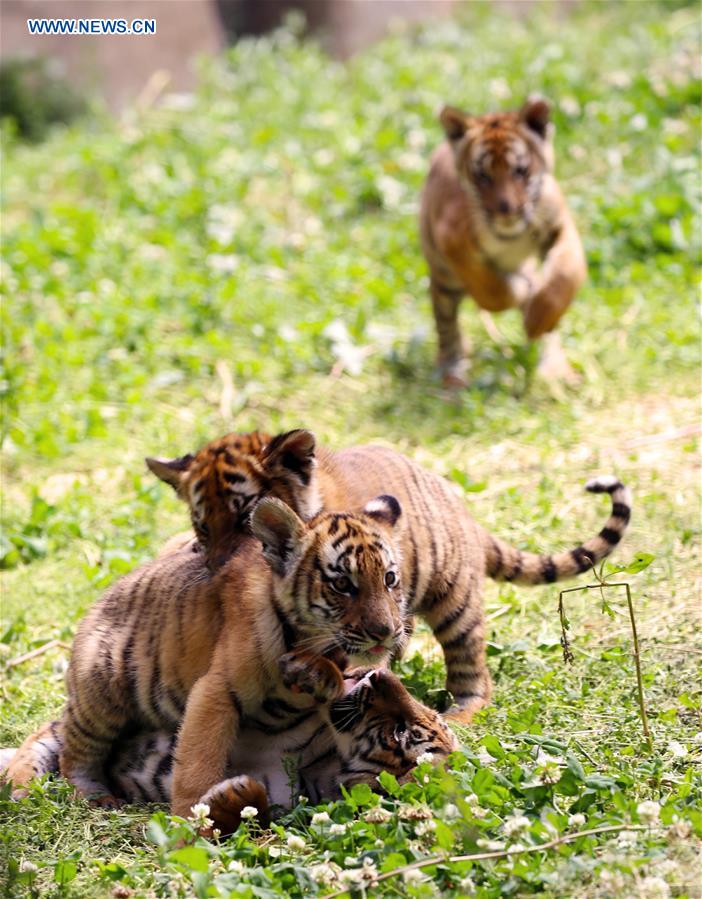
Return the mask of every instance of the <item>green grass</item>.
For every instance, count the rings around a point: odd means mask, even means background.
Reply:
[[[677,4],[592,4],[559,19],[550,4],[517,21],[475,4],[458,20],[396,34],[342,66],[288,29],[269,39],[240,43],[224,59],[205,61],[194,104],[129,111],[118,124],[98,115],[31,147],[6,134],[3,174],[4,436],[2,711],[0,745],[12,745],[63,705],[66,653],[59,648],[17,666],[7,662],[55,637],[69,642],[81,616],[106,585],[156,552],[163,539],[185,526],[184,509],[144,470],[144,455],[183,453],[230,429],[309,427],[329,446],[382,439],[455,481],[478,521],[523,548],[555,550],[595,531],[606,513],[604,504],[582,493],[583,481],[613,469],[633,488],[634,522],[614,561],[626,565],[639,551],[654,554],[652,565],[629,579],[637,611],[653,749],[645,747],[638,715],[630,630],[622,596],[606,596],[614,611],[604,615],[596,592],[566,596],[575,662],[564,667],[559,642],[558,589],[488,585],[486,596],[495,700],[462,737],[466,749],[444,775],[427,773],[382,804],[395,816],[385,825],[363,820],[376,798],[362,790],[329,811],[348,831],[334,837],[301,806],[271,834],[243,831],[220,847],[173,848],[188,828],[158,817],[144,830],[152,809],[102,813],[72,800],[64,784],[47,782],[17,805],[1,798],[5,895],[111,895],[231,895],[252,896],[325,894],[309,872],[325,859],[352,870],[366,858],[385,871],[427,854],[480,852],[479,840],[533,844],[576,829],[643,822],[642,800],[661,803],[660,821],[643,829],[584,838],[546,852],[435,867],[430,881],[383,880],[388,895],[543,895],[552,897],[699,896],[701,718],[698,445],[692,428],[699,419],[698,260],[699,31],[696,7]],[[468,300],[461,315],[474,347],[473,386],[454,399],[442,395],[433,373],[434,339],[416,223],[418,196],[430,152],[440,138],[435,111],[446,101],[477,111],[515,103],[536,90],[554,99],[559,177],[584,234],[591,275],[560,330],[582,381],[577,391],[552,390],[534,380],[535,352],[524,346],[518,315],[499,317],[500,343],[491,340]],[[431,700],[444,683],[440,656],[430,636],[421,633],[402,671],[414,692]],[[398,816],[406,804],[427,803],[438,821],[433,831]],[[537,755],[539,744],[559,760],[556,784]],[[502,824],[524,811],[530,826],[509,838]],[[305,848],[276,853],[290,833],[305,838]]]

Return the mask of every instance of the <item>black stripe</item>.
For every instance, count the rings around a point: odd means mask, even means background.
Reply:
[[[611,494],[618,490],[623,489],[623,485],[619,480],[610,486],[602,484],[597,482],[588,488],[589,492],[596,493],[607,493]]]
[[[256,717],[248,716],[243,719],[243,726],[250,727],[271,735],[277,735],[293,729],[306,721],[312,716],[317,714],[317,710],[313,709],[293,719],[290,719],[278,726],[262,721]]]
[[[493,548],[495,558],[488,571],[488,575],[490,578],[494,578],[498,576],[502,570],[503,564],[503,554],[501,548],[495,539],[490,538],[492,548]]]
[[[299,711],[299,709],[291,705],[282,699],[272,697],[264,700],[261,704],[262,709],[268,714],[275,718],[283,718],[292,715],[296,715]]]
[[[600,531],[599,536],[609,544],[612,545],[616,545],[621,539],[621,535],[619,532],[608,527],[605,527]]]
[[[592,568],[596,560],[594,554],[581,545],[571,551],[571,555],[576,565],[578,572],[582,573]]]
[[[557,577],[557,569],[552,557],[549,555],[542,557],[541,563],[541,570],[542,578],[545,583],[552,583],[556,581]]]
[[[478,620],[472,622],[469,626],[465,628],[457,635],[449,641],[441,644],[444,651],[455,649],[464,644],[469,636],[480,622],[479,617]]]
[[[222,474],[225,481],[231,484],[238,483],[243,483],[247,481],[246,476],[238,472],[224,471]]]
[[[468,597],[463,604],[455,608],[444,617],[433,629],[434,634],[440,641],[440,633],[447,630],[459,619],[468,607]]]
[[[503,577],[506,582],[511,582],[517,579],[521,574],[523,567],[524,555],[521,551],[517,551],[517,559],[511,571]]]
[[[243,710],[241,701],[238,695],[234,690],[230,688],[229,691],[229,698],[240,719],[243,717]]]
[[[627,522],[630,520],[631,510],[627,504],[619,502],[614,502],[612,506],[612,516],[619,518]]]
[[[274,599],[272,605],[277,618],[281,627],[283,639],[285,645],[286,651],[290,651],[293,647],[296,641],[297,637],[296,633],[292,625],[282,609]]]

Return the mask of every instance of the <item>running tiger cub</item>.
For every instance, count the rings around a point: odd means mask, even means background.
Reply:
[[[247,751],[238,734],[259,731],[275,755],[313,745],[324,728],[312,697],[286,688],[278,670],[278,659],[293,648],[338,657],[343,651],[353,663],[382,665],[405,641],[405,603],[399,580],[399,557],[393,537],[402,511],[394,498],[380,495],[357,514],[326,512],[305,523],[279,499],[263,499],[250,517],[253,536],[241,541],[236,552],[214,577],[202,579],[202,560],[187,547],[176,554],[156,560],[117,582],[87,614],[78,631],[67,676],[68,698],[59,729],[62,744],[60,771],[82,794],[107,807],[117,803],[105,780],[105,765],[125,729],[175,731],[181,721],[173,783],[173,810],[183,815],[214,785],[223,781],[231,753],[252,757],[258,749]],[[242,805],[259,805],[262,787],[252,777],[235,777]]]
[[[272,439],[267,450],[274,452],[277,440],[305,447],[304,458],[288,462],[288,469],[297,473],[287,486],[289,503],[298,510],[311,495],[322,501],[324,508],[360,509],[375,494],[388,490],[397,498],[403,508],[403,525],[396,538],[401,558],[401,577],[410,615],[420,614],[429,624],[442,647],[447,669],[447,686],[457,703],[448,716],[467,724],[475,711],[489,702],[492,682],[486,665],[482,589],[484,577],[530,585],[550,583],[585,572],[610,553],[620,541],[631,517],[631,492],[612,476],[591,479],[585,487],[591,493],[609,493],[612,505],[611,516],[599,533],[574,549],[546,556],[522,551],[491,535],[475,521],[449,483],[388,447],[364,446],[334,452],[321,448],[315,453],[314,436],[307,431],[293,432]],[[209,537],[220,545],[227,543],[227,517],[213,517]],[[353,577],[348,577],[342,587],[352,599],[356,588]],[[225,462],[220,454],[211,471],[212,476]],[[351,653],[354,648],[341,642],[341,650]]]
[[[314,697],[327,731],[315,740],[314,753],[322,759],[300,767],[298,754],[289,757],[296,765],[297,781],[291,784],[288,764],[271,750],[268,737],[255,729],[241,743],[251,743],[255,753],[248,758],[228,760],[228,771],[244,772],[265,786],[266,796],[259,799],[259,822],[267,822],[269,807],[291,808],[301,793],[315,803],[341,797],[340,787],[365,782],[377,789],[377,775],[387,770],[401,782],[409,778],[421,755],[429,755],[435,764],[459,747],[455,737],[436,712],[413,699],[397,676],[384,669],[358,669],[341,673],[333,663],[293,652],[283,656],[278,664],[285,684]],[[175,735],[163,731],[144,732],[120,742],[106,767],[106,778],[115,796],[130,803],[170,802]],[[20,778],[25,782],[45,774],[58,772],[61,743],[57,722],[51,722],[27,739],[18,750],[4,750],[5,756],[0,762],[0,775],[10,781]],[[239,808],[233,786],[227,780],[225,789],[211,788],[204,798],[217,821],[229,832],[237,828]]]
[[[448,106],[439,115],[447,140],[434,154],[422,198],[420,217],[421,243],[430,271],[430,291],[438,337],[440,370],[446,386],[465,386],[467,363],[458,324],[458,311],[461,298],[468,293],[481,308],[494,312],[520,306],[528,339],[535,339],[548,334],[540,366],[543,374],[569,378],[573,376],[556,335],[552,333],[586,276],[586,264],[580,237],[553,173],[554,159],[549,105],[542,98],[531,98],[518,110],[472,116]]]

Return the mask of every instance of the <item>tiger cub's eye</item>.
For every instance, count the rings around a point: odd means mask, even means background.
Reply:
[[[519,166],[514,169],[514,173],[515,177],[522,179],[526,179],[528,175],[528,171],[527,167],[523,166]]]
[[[353,588],[353,585],[350,579],[346,576],[340,576],[333,580],[332,583],[333,588],[338,592],[343,594],[347,594],[351,592]]]
[[[385,575],[384,581],[387,588],[391,588],[396,585],[397,581],[397,574],[393,571],[387,571]]]

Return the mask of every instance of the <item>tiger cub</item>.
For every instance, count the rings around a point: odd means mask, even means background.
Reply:
[[[351,663],[383,665],[405,640],[405,601],[400,582],[395,533],[402,509],[392,496],[378,496],[357,514],[326,512],[305,523],[281,500],[266,498],[258,503],[251,517],[252,534],[213,578],[198,581],[198,558],[190,550],[149,564],[116,583],[86,615],[77,633],[67,677],[68,698],[59,727],[61,743],[60,771],[80,792],[106,807],[117,803],[106,782],[105,766],[124,729],[179,731],[173,782],[173,811],[184,815],[212,786],[222,781],[231,758],[236,771],[240,761],[256,756],[261,744],[247,745],[250,733],[265,734],[267,750],[275,756],[305,746],[312,752],[324,728],[312,697],[286,688],[276,667],[279,657],[294,648],[320,655],[346,653]],[[263,787],[248,774],[234,777],[242,806],[259,804]]]
[[[197,541],[195,547],[203,550],[205,562],[210,570],[215,571],[223,565],[235,550],[239,540],[249,532],[248,521],[253,507],[262,497],[272,495],[295,507],[300,516],[309,519],[320,511],[321,505],[315,489],[310,486],[310,473],[314,460],[314,436],[308,431],[297,430],[272,437],[262,432],[232,433],[211,442],[195,453],[172,459],[146,458],[147,467],[159,478],[170,485],[188,506]],[[180,550],[191,543],[192,533],[173,536],[161,551],[161,555]]]
[[[398,499],[403,509],[403,522],[397,538],[401,559],[401,577],[409,611],[408,628],[413,613],[425,618],[443,649],[447,670],[447,687],[457,703],[448,716],[467,724],[476,710],[488,703],[491,693],[491,682],[485,659],[485,642],[481,587],[485,577],[530,585],[550,583],[586,572],[615,548],[628,526],[631,512],[631,493],[615,477],[605,476],[588,481],[585,488],[592,493],[609,493],[612,513],[598,534],[571,550],[546,555],[524,552],[495,537],[474,521],[451,484],[388,447],[362,446],[334,452],[321,448],[315,449],[313,436],[308,432],[308,463],[304,476],[304,488],[299,478],[290,481],[286,495],[298,513],[310,494],[326,508],[360,509],[373,495],[388,491]],[[213,519],[210,529],[211,539],[220,544],[227,542],[226,518]],[[349,577],[342,587],[352,598],[356,587]],[[339,649],[351,653],[354,648],[341,641]]]
[[[466,385],[467,362],[458,323],[458,311],[461,298],[468,293],[481,308],[494,312],[520,306],[528,339],[546,336],[540,367],[542,374],[572,378],[572,372],[553,330],[586,277],[586,261],[578,232],[554,175],[553,129],[548,102],[540,98],[531,98],[518,110],[473,116],[451,107],[444,107],[439,117],[447,139],[434,153],[422,197],[420,217],[421,244],[430,270],[430,292],[438,338],[440,371],[447,386]]]
[[[268,751],[266,735],[256,730],[251,734],[259,749],[238,766],[265,786],[267,799],[258,807],[260,822],[268,820],[268,807],[290,809],[301,793],[315,803],[340,798],[342,785],[347,788],[362,782],[377,788],[377,775],[387,770],[401,782],[407,780],[421,755],[430,755],[433,764],[443,760],[458,747],[456,738],[436,712],[413,699],[399,679],[386,669],[354,669],[342,674],[333,663],[293,652],[282,657],[278,665],[285,683],[313,696],[328,733],[321,734],[314,749],[321,758],[300,768],[298,754],[289,757],[298,773],[291,783],[290,766]],[[144,732],[120,742],[106,767],[106,775],[115,795],[130,803],[164,803],[170,801],[175,735],[158,731]],[[0,761],[0,773],[9,781],[22,766],[30,766],[34,777],[57,772],[61,745],[57,722],[50,723],[26,740],[18,751],[6,750],[5,762]],[[227,832],[238,825],[236,794],[228,780],[224,789],[211,788],[203,799]]]

